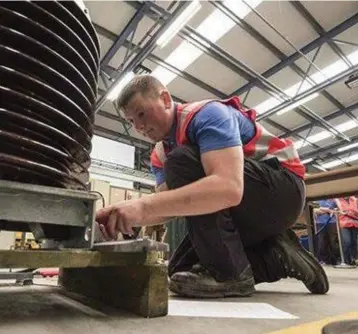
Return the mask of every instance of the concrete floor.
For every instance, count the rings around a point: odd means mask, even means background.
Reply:
[[[240,303],[248,313],[236,319],[234,313],[229,319],[217,315],[213,317],[173,316],[151,319],[144,319],[120,310],[115,310],[104,306],[96,309],[86,306],[57,293],[57,288],[50,286],[56,284],[55,279],[37,279],[34,286],[14,286],[2,283],[0,290],[0,334],[10,333],[14,334],[29,333],[39,334],[46,333],[107,333],[151,333],[156,334],[181,333],[223,333],[227,334],[234,333],[265,333],[353,311],[358,311],[358,291],[357,287],[358,277],[358,269],[334,269],[326,266],[331,286],[329,294],[322,296],[314,296],[309,293],[301,282],[289,279],[272,284],[264,284],[257,286],[257,292],[252,298],[216,300],[214,305],[212,301],[202,301],[209,307],[208,312],[216,312],[225,309],[225,303],[236,303],[227,305],[240,311]],[[192,301],[171,297],[170,302],[180,300],[184,303],[184,309],[190,313],[197,312],[198,308],[193,306]],[[268,316],[256,311],[266,309],[268,305],[257,305],[257,303],[268,303],[273,310],[272,319],[262,319]],[[280,310],[291,316],[287,319],[279,319],[275,318]],[[247,309],[247,303],[251,303],[251,308]]]

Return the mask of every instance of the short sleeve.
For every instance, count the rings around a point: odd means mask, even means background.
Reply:
[[[328,201],[329,205],[329,209],[333,209],[331,210],[338,208],[336,202],[334,200],[330,200]]]
[[[204,153],[209,151],[222,149],[242,145],[240,130],[237,114],[237,111],[219,102],[211,102],[204,107],[194,116],[187,129],[187,134],[191,143],[199,146],[200,153]]]
[[[159,167],[151,166],[152,173],[155,175],[156,183],[157,187],[165,182],[165,178],[164,169]]]

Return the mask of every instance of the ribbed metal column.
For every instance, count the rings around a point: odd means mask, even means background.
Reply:
[[[0,1],[0,179],[45,185],[73,189],[86,189],[89,173],[90,157],[94,118],[93,107],[97,97],[97,88],[99,69],[99,42],[94,29],[85,12],[73,1],[41,1],[37,2],[19,1]]]

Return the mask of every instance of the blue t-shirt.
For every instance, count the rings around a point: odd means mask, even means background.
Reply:
[[[323,214],[318,214],[316,217],[316,223],[319,224],[333,223],[334,225],[336,222],[336,215],[331,215],[327,213]],[[322,200],[318,201],[320,207],[332,209],[333,210],[337,208],[336,202],[335,201],[331,199],[326,199],[328,200]]]
[[[188,139],[191,144],[198,146],[201,154],[210,151],[222,149],[231,147],[244,145],[252,139],[255,134],[255,127],[252,121],[239,112],[233,107],[225,105],[219,102],[210,102],[201,109],[193,118],[189,124],[187,130]],[[177,146],[175,135],[177,123],[175,119],[168,137],[163,140],[169,146],[170,150]],[[152,166],[152,170],[156,177],[156,184],[162,184],[165,180],[163,169]]]

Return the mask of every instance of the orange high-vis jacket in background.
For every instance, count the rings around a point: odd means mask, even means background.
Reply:
[[[347,215],[341,214],[339,214],[340,227],[345,228],[349,228],[354,227],[358,228],[358,202],[356,197],[352,196],[347,200],[343,198],[338,198],[335,200],[338,207],[340,211],[347,213]]]
[[[187,128],[190,122],[197,112],[199,112],[207,103],[215,101],[220,102],[226,105],[234,107],[237,111],[241,113],[253,122],[255,126],[255,136],[246,144],[243,147],[244,156],[250,158],[261,161],[271,158],[277,158],[282,166],[286,168],[303,179],[305,172],[305,167],[301,162],[298,154],[293,142],[288,139],[279,138],[268,131],[256,121],[256,112],[253,110],[244,110],[238,97],[235,96],[226,100],[205,100],[197,102],[185,104],[178,104],[176,110],[178,123],[176,131],[176,137],[177,145],[189,144],[189,140],[187,134]],[[169,153],[165,148],[162,142],[158,142],[155,147],[151,155],[151,162],[154,167],[162,168],[166,159],[166,155]]]

